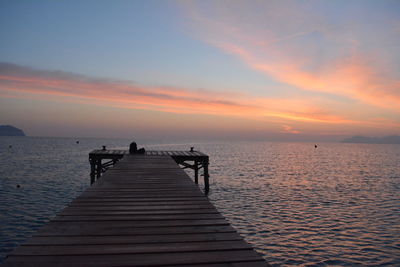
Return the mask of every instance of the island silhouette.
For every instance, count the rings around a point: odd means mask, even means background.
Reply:
[[[355,136],[344,140],[341,142],[346,143],[361,143],[380,144],[400,144],[400,136],[396,135],[389,135],[391,136],[377,137]]]
[[[23,130],[20,129],[10,125],[0,125],[0,136],[26,136]]]

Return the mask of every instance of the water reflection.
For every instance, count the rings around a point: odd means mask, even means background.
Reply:
[[[216,180],[211,196],[216,206],[231,218],[231,222],[245,235],[247,240],[255,244],[270,263],[280,265],[301,265],[305,264],[328,265],[332,264],[345,265],[378,265],[383,263],[400,264],[398,241],[400,236],[399,196],[398,181],[400,170],[398,166],[400,146],[386,145],[320,144],[317,150],[309,144],[248,143],[232,149],[229,143],[218,151],[226,151],[224,158],[214,155],[211,167],[218,166],[211,170]]]
[[[304,265],[308,266],[347,265],[400,265],[400,164],[400,145],[334,144],[319,144],[316,150],[313,144],[283,143],[212,143],[196,144],[195,148],[210,155],[211,191],[209,197],[217,207],[240,232],[272,265]],[[1,256],[32,234],[51,217],[89,185],[89,165],[87,161],[88,151],[103,145],[110,147],[127,147],[131,140],[100,140],[80,139],[78,145],[75,139],[24,139],[23,143],[13,142],[12,148],[7,148],[11,140],[1,140],[0,186],[1,236]],[[160,149],[179,149],[188,150],[192,144],[161,145]],[[145,148],[158,149],[157,145]],[[20,184],[22,188],[16,188],[16,184]]]

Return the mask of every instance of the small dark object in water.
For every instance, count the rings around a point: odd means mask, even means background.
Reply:
[[[190,150],[190,152],[193,152],[194,151],[194,147],[191,147]]]
[[[18,183],[16,187],[19,188],[21,187]]]
[[[79,144],[79,141],[76,141],[77,144]]]
[[[9,145],[9,148],[12,148],[12,145]]]
[[[106,146],[101,146],[103,147],[102,150],[106,150]]]
[[[315,148],[317,148],[317,145],[315,143]]]
[[[137,145],[136,142],[132,142],[130,145],[129,152],[131,154],[145,154],[145,149],[143,148],[137,149]]]

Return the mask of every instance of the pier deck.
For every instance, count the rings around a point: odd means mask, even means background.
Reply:
[[[171,266],[178,265],[191,266],[268,266],[265,260],[248,244],[241,238],[235,230],[214,207],[195,184],[170,156],[148,155],[125,155],[121,160],[106,172],[89,188],[24,244],[14,250],[7,258],[6,265],[14,266],[72,266]]]
[[[203,169],[204,185],[204,190],[207,195],[209,188],[209,177],[208,170],[209,160],[209,156],[199,151],[194,151],[193,148],[189,151],[159,151],[149,150],[145,152],[145,155],[150,156],[168,156],[172,158],[176,163],[184,168],[189,168],[194,170],[194,180],[197,185],[198,183],[199,170]],[[91,185],[106,171],[126,155],[130,154],[128,150],[105,149],[105,147],[102,149],[93,150],[93,151],[89,153],[89,160],[91,167],[90,178],[91,176]]]

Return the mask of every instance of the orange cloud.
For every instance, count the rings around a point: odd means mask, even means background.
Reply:
[[[284,133],[299,134],[300,132],[301,131],[294,130],[293,127],[292,127],[288,125],[282,125],[283,129],[281,132]]]
[[[376,106],[397,111],[400,111],[400,80],[384,76],[381,71],[372,66],[367,60],[358,55],[346,59],[342,59],[337,62],[332,62],[330,67],[315,73],[308,71],[303,71],[301,65],[295,62],[285,62],[265,63],[259,60],[256,56],[251,54],[251,49],[247,50],[242,47],[238,47],[232,44],[218,44],[218,46],[227,52],[236,55],[252,68],[256,70],[264,73],[282,82],[296,87],[303,90],[320,92],[349,97]]]
[[[193,90],[169,87],[159,87],[143,86],[128,82],[91,78],[69,73],[41,71],[3,63],[0,67],[0,91],[9,93],[18,92],[58,97],[64,101],[76,101],[76,98],[102,105],[132,109],[141,109],[190,114],[205,114],[231,116],[237,116],[249,119],[264,121],[276,119],[312,123],[354,123],[354,121],[335,115],[323,110],[308,100],[301,99],[297,100],[262,98],[246,95],[240,95],[225,93],[217,94],[211,91],[201,90]]]
[[[313,6],[301,5],[296,2],[258,2],[244,3],[228,1],[211,2],[207,4],[183,1],[184,11],[192,22],[192,27],[195,36],[203,41],[239,58],[249,67],[265,74],[273,79],[292,86],[302,91],[312,91],[326,94],[326,99],[335,96],[344,97],[377,107],[399,112],[400,100],[400,80],[397,70],[390,69],[381,55],[385,48],[385,43],[379,43],[377,48],[363,51],[358,48],[363,41],[377,41],[362,33],[356,32],[359,28],[352,28],[348,25],[343,29],[331,24],[317,12],[313,12]],[[394,32],[386,30],[391,26],[389,21],[381,31],[383,36],[388,36]],[[347,30],[351,31],[349,35],[345,35]]]

